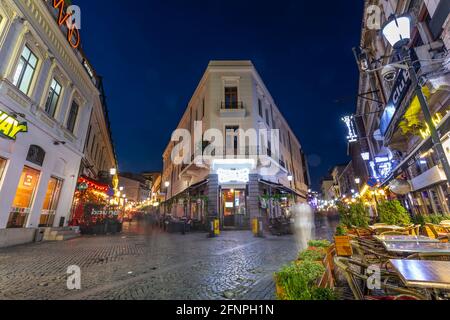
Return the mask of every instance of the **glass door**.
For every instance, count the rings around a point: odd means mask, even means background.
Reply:
[[[40,176],[40,172],[29,167],[25,167],[22,173],[17,189],[15,198],[13,202],[13,206],[9,218],[7,228],[24,228],[26,225],[28,217],[30,213]]]
[[[42,212],[39,225],[41,227],[53,227],[55,217],[60,195],[62,184],[62,180],[52,177],[49,182]]]
[[[244,226],[244,219],[246,215],[246,194],[245,190],[226,189],[222,191],[223,207],[223,219],[224,227],[240,227]]]

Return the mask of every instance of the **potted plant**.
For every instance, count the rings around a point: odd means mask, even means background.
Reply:
[[[280,300],[336,300],[336,295],[332,289],[319,288],[318,283],[326,270],[320,263],[314,261],[306,260],[299,263],[292,263],[282,268],[275,276],[277,292],[277,298]]]
[[[336,230],[335,237],[334,236],[335,241],[336,253],[338,256],[349,257],[353,255],[353,252],[350,240],[350,236],[348,234],[348,230],[346,226],[342,224],[339,224]]]

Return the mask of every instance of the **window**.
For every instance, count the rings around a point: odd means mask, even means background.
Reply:
[[[53,227],[55,217],[60,195],[62,184],[62,180],[52,177],[49,182],[44,202],[42,213],[40,219],[39,227]]]
[[[226,141],[227,155],[238,155],[238,149],[239,137],[238,133],[239,129],[239,126],[226,126],[225,130],[226,132]]]
[[[74,101],[73,102],[70,111],[69,116],[67,122],[67,128],[70,132],[74,133],[76,123],[78,115],[79,109],[79,108],[78,104]]]
[[[92,158],[94,154],[94,150],[96,141],[96,136],[94,135],[92,140],[90,154]]]
[[[33,203],[40,176],[40,172],[29,167],[25,167],[22,173],[17,189],[10,216],[8,222],[7,228],[25,228],[31,209]]]
[[[86,151],[89,147],[89,144],[91,136],[92,130],[92,126],[90,125],[88,129],[88,132],[85,144],[85,149]]]
[[[4,171],[5,170],[7,161],[5,159],[1,158],[0,159],[0,181],[1,181]]]
[[[270,125],[270,118],[268,109],[266,109],[265,112],[266,118],[266,122],[269,127]]]
[[[203,98],[202,103],[202,120],[205,116],[205,98]]]
[[[25,94],[28,94],[33,78],[37,65],[38,59],[29,48],[25,45],[21,56],[14,76],[13,83],[16,86]]]
[[[56,112],[56,110],[60,97],[62,88],[60,84],[54,79],[53,78],[49,91],[47,101],[45,107],[45,111],[49,116],[54,117]]]
[[[238,107],[238,88],[236,87],[226,87],[225,90],[225,109],[237,109]]]
[[[261,99],[258,99],[258,103],[259,115],[262,119],[263,117],[263,112],[262,103]]]

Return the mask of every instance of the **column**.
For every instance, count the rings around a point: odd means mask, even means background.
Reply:
[[[16,145],[15,151],[14,155],[10,158],[8,160],[7,170],[6,170],[2,188],[0,190],[0,229],[6,229],[12,205],[16,194],[16,190],[23,170],[28,149],[22,146]]]
[[[15,48],[18,41],[21,33],[24,27],[23,22],[25,21],[20,17],[16,16],[13,20],[5,40],[0,50],[0,79],[6,78],[8,70],[8,66],[11,64],[11,60],[14,52],[14,48]]]
[[[54,62],[54,58],[47,55],[47,56],[43,62],[39,72],[36,84],[32,98],[34,101],[38,106],[38,107],[42,108],[41,101],[44,95],[47,96],[46,87],[51,70]]]
[[[64,126],[65,126],[65,123],[66,115],[71,105],[71,99],[73,95],[74,89],[73,84],[69,82],[64,85],[62,101],[61,100],[60,108],[58,108],[58,112],[56,116],[57,122]]]
[[[260,203],[259,196],[260,198],[259,181],[259,175],[257,174],[251,174],[248,186],[248,198],[247,202],[248,208],[248,213],[251,221],[256,218],[260,218]]]
[[[209,182],[207,187],[208,205],[208,213],[207,211],[208,216],[220,217],[219,216],[219,204],[218,206],[219,198],[219,188],[218,175],[214,174],[213,174],[209,176]]]
[[[48,186],[51,177],[49,167],[50,166],[46,165],[42,169],[40,176],[39,183],[36,192],[34,201],[28,221],[25,228],[38,228],[41,215]],[[47,165],[47,160],[46,163]]]

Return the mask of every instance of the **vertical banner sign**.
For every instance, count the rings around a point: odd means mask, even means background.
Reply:
[[[342,120],[346,125],[348,129],[348,134],[347,139],[349,143],[353,143],[358,141],[358,135],[357,135],[355,123],[354,118],[353,116],[345,116],[347,117],[343,117]]]

